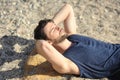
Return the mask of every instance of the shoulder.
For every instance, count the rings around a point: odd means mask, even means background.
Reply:
[[[82,40],[82,36],[79,34],[71,34],[66,38],[69,40],[73,42],[80,42]]]
[[[81,36],[78,34],[70,34],[69,33],[68,38],[79,38]]]

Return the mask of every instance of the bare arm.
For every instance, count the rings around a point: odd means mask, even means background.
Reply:
[[[53,21],[57,24],[62,23],[60,22],[64,22],[64,27],[66,32],[72,34],[76,33],[76,29],[77,27],[74,15],[74,13],[72,8],[73,7],[68,4],[65,4],[60,10],[53,18]]]
[[[36,43],[36,49],[38,53],[39,53],[44,57],[52,64],[58,65],[62,65],[64,63],[60,63],[65,61],[65,57],[61,54],[50,44],[46,41],[44,40],[37,40]],[[58,59],[59,57],[59,61]]]
[[[46,41],[44,40],[37,40],[36,43],[36,47],[37,53],[38,53],[48,60],[52,65],[54,69],[60,73],[66,73],[75,74],[79,74],[79,71],[77,66],[70,60],[65,57],[59,52],[50,44]],[[65,32],[66,30],[66,32],[71,34],[76,33],[76,28],[77,28],[74,16],[73,10],[71,6],[67,4],[65,5],[64,5],[58,13],[53,17],[53,21],[57,24],[62,23],[60,22],[64,22]]]
[[[63,72],[66,67],[67,70],[66,66],[67,68],[66,58],[61,54],[50,44],[46,41],[44,40],[37,40],[36,43],[36,47],[37,53],[38,53],[43,56],[43,57],[47,59],[47,61],[51,63],[53,67],[57,72],[62,73]]]
[[[52,65],[55,70],[60,73],[75,74],[79,74],[79,71],[77,66],[72,62],[68,59],[66,58],[60,53],[50,44],[46,41],[42,40],[37,40],[36,43],[36,47],[37,53],[38,53],[48,60]]]

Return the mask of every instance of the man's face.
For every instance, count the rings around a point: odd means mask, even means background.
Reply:
[[[48,22],[46,26],[44,27],[44,31],[48,38],[49,39],[54,42],[57,41],[61,40],[62,37],[66,34],[63,28],[61,28],[56,25],[52,22]]]

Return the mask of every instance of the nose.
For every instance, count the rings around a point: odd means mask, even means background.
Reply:
[[[55,28],[58,30],[60,30],[60,28],[58,27]]]

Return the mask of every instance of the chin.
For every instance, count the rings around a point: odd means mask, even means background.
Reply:
[[[63,35],[57,40],[56,39],[56,43],[58,43],[63,42],[66,38],[67,40],[68,34],[65,34]]]

